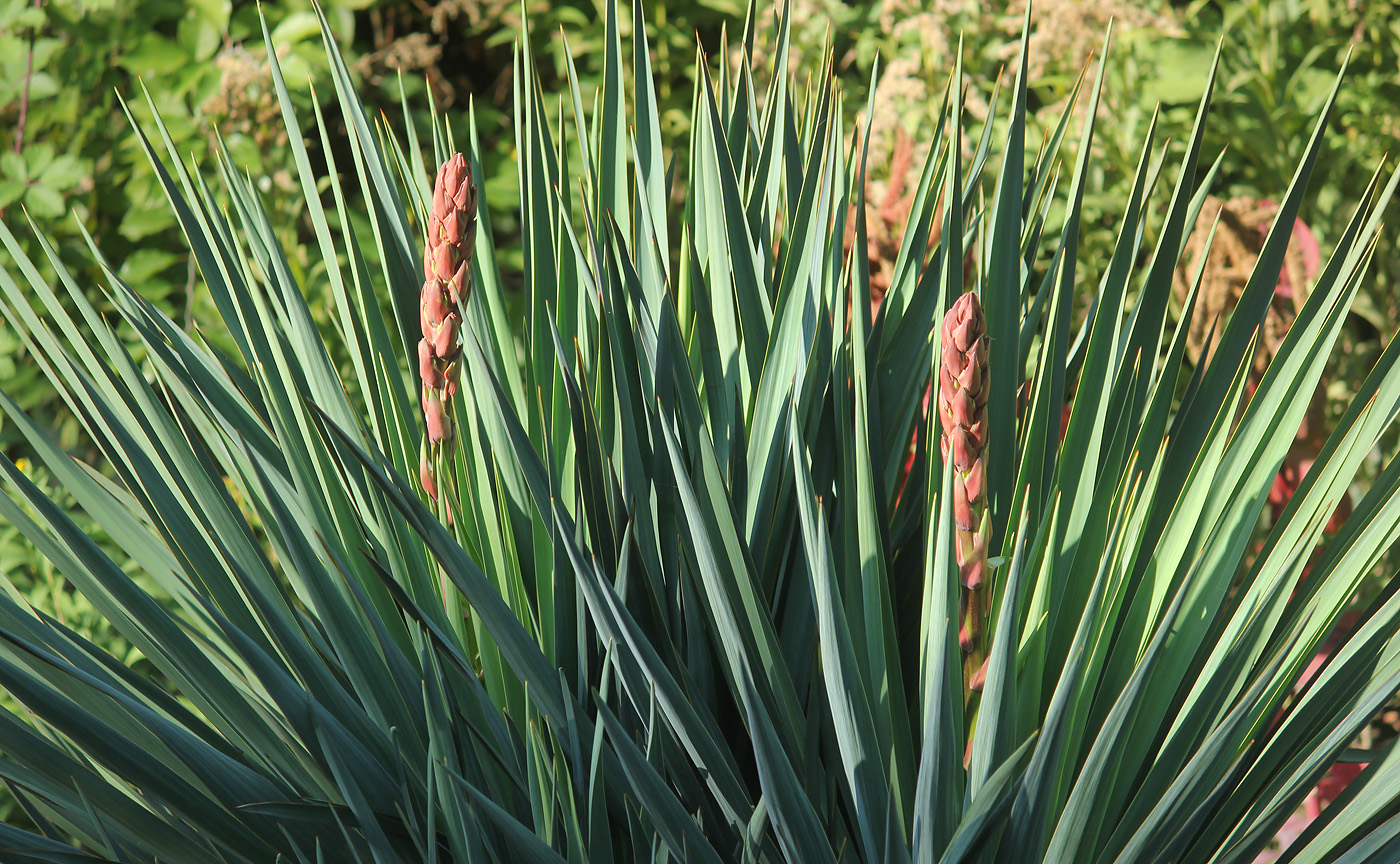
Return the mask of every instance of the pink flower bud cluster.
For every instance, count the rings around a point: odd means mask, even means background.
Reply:
[[[451,401],[460,386],[462,311],[471,291],[470,260],[476,233],[477,200],[469,166],[461,153],[456,153],[439,168],[435,182],[424,256],[424,282],[420,299],[421,340],[418,345],[418,365],[422,388],[421,402],[428,437],[420,461],[420,479],[431,498],[438,497],[428,450],[455,438]]]
[[[980,690],[985,676],[985,647],[983,635],[988,611],[985,587],[990,526],[987,508],[985,449],[986,445],[986,407],[988,392],[988,344],[985,317],[975,293],[961,295],[943,320],[938,407],[942,429],[941,450],[945,468],[952,471],[953,514],[956,531],[956,555],[962,586],[962,624],[959,635],[970,690]]]

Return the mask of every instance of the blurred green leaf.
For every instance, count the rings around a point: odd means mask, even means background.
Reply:
[[[25,190],[24,197],[25,206],[35,217],[43,219],[53,219],[62,215],[65,209],[64,198],[58,190],[52,187],[36,183],[31,185]]]
[[[23,181],[5,180],[0,182],[0,208],[6,207],[18,200],[25,193],[26,185]]]
[[[173,72],[185,66],[191,59],[189,53],[178,44],[163,36],[151,32],[118,58],[117,64],[138,76],[151,76]]]
[[[4,171],[4,176],[7,181],[23,184],[27,183],[30,175],[24,159],[20,154],[10,150],[0,152],[0,170]]]
[[[272,45],[281,46],[302,42],[320,35],[321,29],[317,17],[313,12],[293,12],[282,19],[273,29],[271,35]]]
[[[181,257],[173,253],[155,249],[139,249],[124,261],[119,274],[122,279],[133,285],[141,285],[179,261]]]
[[[84,178],[89,176],[90,166],[86,165],[74,154],[64,154],[59,156],[42,169],[35,169],[38,175],[38,181],[59,190],[65,190],[74,187]]]
[[[1134,50],[1145,54],[1155,62],[1158,72],[1147,81],[1141,96],[1145,103],[1160,102],[1167,104],[1192,104],[1199,101],[1203,92],[1214,51],[1213,46],[1183,39],[1161,39],[1143,35],[1135,43]],[[1330,78],[1326,84],[1329,90],[1332,82]]]

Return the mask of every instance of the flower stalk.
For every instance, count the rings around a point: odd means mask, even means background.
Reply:
[[[461,153],[454,153],[439,169],[435,180],[424,255],[424,282],[420,299],[420,322],[422,337],[418,345],[418,363],[426,437],[420,451],[420,482],[430,498],[437,503],[439,495],[437,476],[456,443],[452,401],[460,386],[462,339],[462,310],[471,292],[470,258],[475,240],[477,207],[476,192],[468,164]]]
[[[942,429],[941,450],[945,468],[952,471],[953,514],[956,532],[956,559],[959,567],[961,622],[958,640],[964,657],[964,679],[970,692],[980,692],[985,681],[987,648],[986,635],[989,607],[987,583],[990,524],[987,504],[985,450],[987,440],[986,409],[988,390],[988,344],[985,318],[976,294],[967,292],[957,299],[943,321],[938,407]]]

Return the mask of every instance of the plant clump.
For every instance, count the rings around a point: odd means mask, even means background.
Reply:
[[[1218,65],[1212,66],[1191,136],[1166,150],[1149,123],[1110,260],[1086,256],[1081,232],[1099,171],[1105,59],[1082,90],[1081,129],[1035,143],[1027,131],[1029,39],[981,137],[956,64],[933,132],[876,243],[893,265],[873,269],[866,178],[872,119],[850,130],[847,92],[827,68],[805,84],[787,66],[794,10],[784,3],[770,71],[718,75],[697,51],[689,146],[676,158],[664,147],[652,52],[641,4],[604,3],[604,86],[559,105],[539,88],[540,66],[523,38],[512,68],[518,220],[495,224],[476,198],[486,124],[470,105],[420,129],[372,119],[323,20],[338,111],[316,111],[324,162],[310,157],[276,50],[266,52],[319,262],[289,257],[253,175],[219,152],[220,189],[198,181],[160,121],[140,136],[222,322],[222,341],[189,331],[107,266],[115,320],[94,308],[55,253],[48,281],[1,220],[0,315],[92,438],[108,477],[80,462],[0,384],[0,413],[114,544],[102,547],[11,461],[0,457],[0,522],[18,527],[163,677],[157,686],[14,591],[0,591],[0,686],[27,714],[0,713],[0,773],[36,829],[0,824],[5,861],[214,862],[861,864],[1252,862],[1340,759],[1367,765],[1289,848],[1297,864],[1400,843],[1400,750],[1346,752],[1400,684],[1400,592],[1353,600],[1400,538],[1400,462],[1389,463],[1324,537],[1358,472],[1400,413],[1400,340],[1391,340],[1271,521],[1264,512],[1366,273],[1400,176],[1376,177],[1256,382],[1251,367],[1339,87],[1326,99],[1300,164],[1211,350],[1188,352],[1194,321],[1215,316],[1199,282],[1175,305],[1172,279],[1216,176],[1204,137]],[[308,281],[322,279],[337,326],[329,346]],[[1340,622],[1349,621],[1302,688],[1294,688]],[[520,263],[518,291],[501,268]]]

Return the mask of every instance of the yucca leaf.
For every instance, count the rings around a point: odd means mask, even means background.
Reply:
[[[638,801],[644,802],[644,816],[678,859],[705,862],[718,862],[722,860],[695,823],[685,812],[679,801],[647,762],[640,750],[605,706],[599,705],[599,719],[613,742]]]
[[[787,859],[835,864],[836,859],[823,834],[822,825],[795,772],[787,759],[772,723],[759,705],[751,683],[744,680],[741,690],[744,704],[755,738],[755,754],[768,812]]]
[[[870,679],[859,661],[847,622],[824,516],[812,484],[795,419],[790,421],[789,447],[797,481],[797,493],[805,552],[816,602],[823,671],[837,741],[844,768],[844,775],[855,809],[867,860],[897,859],[898,851],[886,848],[887,820],[898,818],[897,799],[890,794],[893,779],[875,755],[886,751],[879,742],[875,720],[877,707],[863,682]]]
[[[1017,709],[1016,666],[1017,631],[1020,625],[1021,593],[1026,560],[1026,547],[1029,513],[1023,509],[1016,534],[1018,544],[1012,558],[995,617],[995,631],[991,638],[986,679],[980,702],[976,734],[973,739],[968,767],[970,792],[975,799],[992,772],[1007,760],[1013,747],[1019,745],[1016,726]]]
[[[1019,323],[1022,310],[1021,241],[1022,231],[1026,101],[1031,8],[1027,3],[1008,128],[1002,146],[1000,166],[985,247],[989,265],[981,293],[990,347],[988,365],[993,372],[986,410],[988,428],[986,452],[987,492],[993,539],[1004,536],[1014,516],[1012,509],[1017,474],[1016,407],[1022,381],[1021,366],[1017,364]],[[979,169],[974,160],[974,178]]]
[[[998,766],[975,796],[961,823],[940,860],[940,864],[958,864],[965,861],[979,860],[976,853],[985,849],[990,829],[1009,808],[1015,793],[1020,784],[1018,779],[1036,742],[1036,737],[1032,736]]]

